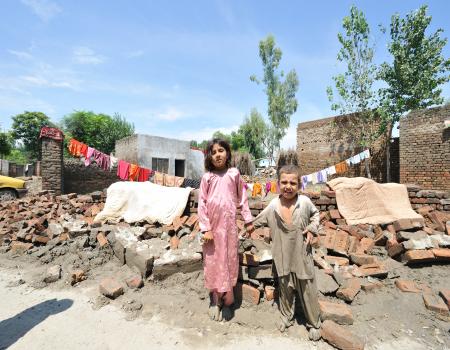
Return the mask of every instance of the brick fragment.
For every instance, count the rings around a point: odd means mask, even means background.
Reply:
[[[114,299],[123,294],[123,288],[121,284],[119,282],[112,278],[105,278],[100,282],[99,289],[100,293],[109,298]]]
[[[339,324],[344,325],[349,325],[353,324],[353,316],[350,307],[344,304],[335,303],[323,300],[319,300],[319,304],[321,313],[321,317],[322,321],[331,320]]]
[[[101,232],[97,234],[96,238],[99,243],[100,247],[105,247],[103,246],[108,245],[108,242],[105,236],[102,232]]]
[[[346,281],[342,287],[336,292],[336,296],[341,299],[347,302],[352,302],[360,290],[361,286],[360,282],[358,278],[353,278],[346,280]]]
[[[384,286],[383,282],[374,280],[372,281],[363,281],[361,284],[361,289],[365,291],[366,292],[368,292],[382,288]]]
[[[388,274],[388,272],[384,265],[379,263],[371,263],[373,264],[369,264],[361,265],[358,269],[362,276],[369,277],[386,278]]]
[[[80,269],[72,271],[71,276],[71,285],[73,285],[77,283],[79,283],[87,279],[87,278],[84,271]]]
[[[450,259],[450,249],[448,248],[435,248],[431,250],[437,260],[442,261],[449,261]]]
[[[274,300],[275,295],[275,288],[272,286],[265,286],[264,290],[265,292],[265,297],[267,301],[270,301]]]
[[[23,253],[33,247],[33,244],[31,243],[26,243],[17,241],[13,241],[10,246],[10,249],[12,253]]]
[[[336,229],[337,227],[335,223],[334,225],[334,223],[330,221],[327,221],[322,225],[327,228]]]
[[[248,274],[249,278],[254,279],[272,279],[273,277],[272,269],[272,265],[269,264],[267,265],[250,266],[248,269]]]
[[[439,294],[442,298],[446,304],[449,309],[450,309],[450,289],[441,289],[439,292]]]
[[[322,324],[321,330],[321,334],[322,338],[335,347],[339,349],[358,350],[364,350],[364,343],[362,339],[352,333],[346,328],[330,320],[325,320]]]
[[[332,219],[341,219],[342,217],[338,209],[331,209],[329,212]]]
[[[444,301],[440,298],[437,295],[425,293],[422,295],[426,308],[439,314],[445,316],[449,316],[449,311],[448,307]]]
[[[397,231],[401,231],[412,230],[423,227],[424,222],[423,218],[421,219],[402,219],[398,220],[393,223],[394,229]]]
[[[335,253],[343,255],[348,255],[347,251],[349,246],[349,236],[347,232],[343,231],[337,231],[335,235],[335,237],[334,244],[332,249]]]
[[[395,282],[396,287],[402,291],[403,292],[416,293],[420,293],[421,291],[418,287],[416,283],[414,281],[410,280],[397,279]]]
[[[40,235],[33,235],[32,238],[32,242],[34,243],[45,244],[43,245],[47,244],[50,239],[49,237],[45,237]]]
[[[252,266],[258,266],[259,264],[259,259],[255,255],[248,253],[240,253],[239,256],[239,261],[241,265]]]
[[[176,236],[172,236],[174,237],[171,237],[170,242],[170,249],[174,250],[178,249],[179,243],[180,243],[180,239]]]
[[[374,240],[370,238],[366,237],[363,237],[359,243],[358,250],[355,252],[361,254],[368,253],[372,250],[375,244]]]
[[[255,305],[259,304],[260,298],[260,291],[257,289],[249,285],[241,283],[237,283],[237,284],[235,288],[235,294],[237,299],[240,300],[244,300],[250,303]]]
[[[361,265],[377,263],[378,261],[376,257],[371,255],[363,254],[353,253],[351,254],[350,255],[350,260],[355,264],[360,266]]]
[[[191,214],[187,220],[184,225],[189,228],[192,229],[193,229],[198,220],[198,215],[196,214]]]
[[[339,225],[345,225],[347,224],[345,219],[336,219],[336,224]]]
[[[142,277],[138,275],[127,279],[126,282],[127,286],[131,289],[137,289],[143,287],[144,283]]]
[[[404,255],[404,260],[409,264],[418,263],[429,262],[434,260],[435,259],[435,255],[433,254],[432,250],[408,250]]]
[[[327,263],[334,265],[345,266],[349,265],[349,259],[343,257],[329,256],[325,256],[324,258]]]

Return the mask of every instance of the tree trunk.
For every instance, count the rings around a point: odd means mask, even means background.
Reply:
[[[371,179],[370,165],[370,161],[371,157],[367,158],[366,157],[365,163],[365,167],[366,177],[370,179]]]

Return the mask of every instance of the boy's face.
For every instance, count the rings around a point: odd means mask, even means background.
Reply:
[[[282,173],[280,176],[279,183],[280,191],[282,196],[287,199],[293,199],[297,194],[299,188],[298,175],[296,174],[292,174]]]

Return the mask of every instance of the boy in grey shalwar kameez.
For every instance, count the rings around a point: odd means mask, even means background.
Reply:
[[[317,234],[319,223],[319,212],[309,198],[298,194],[299,176],[298,167],[289,165],[282,167],[279,171],[279,181],[280,195],[272,200],[269,204],[257,217],[253,223],[255,227],[268,226],[271,232],[274,269],[278,278],[279,296],[279,308],[281,315],[281,321],[278,328],[282,331],[292,325],[295,311],[294,302],[295,291],[299,294],[299,299],[310,328],[309,335],[312,340],[320,340],[320,310],[318,302],[318,295],[314,272],[314,268],[310,243],[313,236]]]

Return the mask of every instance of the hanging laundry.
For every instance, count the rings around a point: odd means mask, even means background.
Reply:
[[[312,176],[312,182],[313,184],[317,184],[318,182],[318,173],[316,172],[317,173],[313,173]]]
[[[368,148],[367,150],[364,151],[365,156],[366,160],[368,158],[370,158],[371,154],[370,156],[370,152]]]
[[[366,157],[364,151],[362,152],[360,152],[359,155],[361,161],[364,161],[362,160],[366,159]]]
[[[129,174],[129,168],[130,164],[128,162],[121,160],[119,160],[118,164],[117,175],[120,179],[124,180],[128,180]]]
[[[307,176],[307,182],[312,182],[312,174],[305,175]]]
[[[90,147],[88,147],[87,153],[85,159],[85,166],[89,166],[91,162],[91,157],[93,156],[95,149]]]
[[[94,160],[100,168],[106,171],[110,169],[110,159],[109,155],[104,154],[104,153],[97,150],[94,150],[93,156]]]
[[[279,192],[277,190],[277,182],[275,181],[271,181],[271,185],[270,192],[275,193]]]
[[[308,183],[307,176],[302,176],[301,179],[301,189],[304,190],[306,189],[307,181]]]
[[[344,161],[335,165],[335,169],[337,174],[342,174],[348,171],[349,169],[348,165],[346,161]]]
[[[68,150],[71,155],[74,156],[76,155],[77,144],[79,144],[80,143],[76,140],[72,138],[73,139],[70,139],[68,146]]]
[[[266,196],[271,190],[271,182],[266,182],[265,187]]]
[[[247,183],[248,188],[252,193],[254,185],[253,183],[249,183],[248,185]]]
[[[79,157],[83,155],[85,157],[86,157],[87,151],[87,145],[84,144],[74,139],[71,139],[68,146],[69,152],[72,156]]]
[[[129,181],[137,181],[138,175],[139,175],[140,167],[138,165],[134,164],[130,164],[129,169]]]
[[[137,181],[142,182],[148,181],[148,180],[150,176],[150,170],[146,168],[142,168],[142,166],[139,170],[138,179]]]
[[[154,176],[153,181],[154,183],[163,186],[164,184],[164,174],[157,171],[156,170]]]
[[[326,170],[322,170],[317,173],[317,179],[318,183],[325,183],[327,180],[327,175],[325,171]]]
[[[118,160],[119,159],[111,155],[110,156],[110,169],[111,171],[113,167],[117,165]]]
[[[184,177],[181,177],[175,176],[175,187],[181,187],[184,181]]]
[[[80,156],[83,156],[85,159],[87,156],[88,146],[82,143],[81,142],[80,152]]]
[[[336,169],[334,165],[332,166],[331,166],[325,169],[326,172],[328,176],[330,176],[336,174]]]
[[[256,182],[257,183],[254,183],[252,194],[252,197],[256,197],[258,195],[262,195],[262,185],[260,183]]]
[[[173,175],[164,174],[164,186],[171,187],[175,187],[175,176]]]
[[[350,161],[352,165],[356,165],[360,163],[361,161],[359,154],[357,155],[356,155],[350,158]]]

